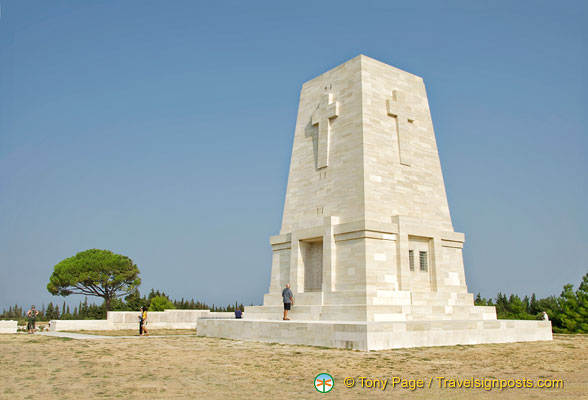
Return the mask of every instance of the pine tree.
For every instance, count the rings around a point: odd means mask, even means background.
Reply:
[[[535,317],[532,317],[526,312],[527,308],[527,303],[521,299],[518,295],[511,294],[508,303],[508,317],[512,319],[531,319]],[[528,297],[527,298],[528,301]]]
[[[478,293],[475,299],[474,304],[478,306],[484,306],[488,305],[488,301],[484,298],[482,298],[480,293],[478,291]]]
[[[577,331],[581,322],[581,316],[578,311],[578,300],[573,290],[573,284],[566,284],[560,296],[559,302],[561,309],[561,319],[563,331],[567,333],[573,333]]]
[[[81,319],[90,319],[89,316],[89,311],[88,300],[86,296],[83,303],[81,301],[78,310],[80,320]]]
[[[530,303],[529,297],[526,294],[522,301],[524,306],[524,312],[528,314],[529,313]]]
[[[557,298],[554,296],[550,296],[548,297],[537,301],[537,306],[538,313],[542,313],[544,310],[547,314],[552,323],[553,330],[556,332],[562,332],[563,328],[561,320],[561,310],[559,298]]]
[[[54,316],[54,306],[52,302],[50,302],[47,307],[45,315],[46,317],[46,319],[51,320],[56,319]]]
[[[529,304],[529,314],[533,315],[537,315],[543,310],[539,310],[538,307],[538,303],[535,292],[533,293],[530,299]]]
[[[499,292],[496,297],[496,304],[495,304],[497,316],[500,319],[507,319],[508,312],[507,309],[507,305],[508,301],[506,297],[503,293]]]
[[[147,301],[141,297],[140,291],[136,290],[125,297],[126,307],[127,310],[139,310],[142,306],[146,305]]]
[[[588,333],[588,272],[584,277],[576,293],[578,308],[577,310],[579,315],[578,332],[583,333]]]

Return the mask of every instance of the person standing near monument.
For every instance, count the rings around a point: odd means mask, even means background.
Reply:
[[[35,309],[35,305],[32,305],[30,310],[27,311],[28,324],[27,325],[28,332],[29,334],[33,334],[35,329],[35,324],[36,318],[39,313],[39,311]]]
[[[283,288],[282,294],[284,306],[284,313],[283,320],[291,320],[286,316],[288,316],[288,312],[293,304],[293,294],[290,288],[290,284],[286,284],[286,286],[284,290]]]
[[[147,308],[143,305],[141,308],[141,313],[139,317],[140,323],[139,329],[140,333],[140,336],[148,336],[148,332],[146,328],[147,322]]]

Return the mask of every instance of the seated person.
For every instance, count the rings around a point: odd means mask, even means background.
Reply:
[[[235,318],[237,319],[241,319],[242,317],[242,311],[238,309],[236,310],[235,311]]]

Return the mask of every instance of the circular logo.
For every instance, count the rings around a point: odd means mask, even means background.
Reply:
[[[334,385],[334,380],[331,375],[330,375],[326,373],[321,373],[315,377],[314,384],[315,388],[318,392],[325,393],[329,392],[333,389]]]

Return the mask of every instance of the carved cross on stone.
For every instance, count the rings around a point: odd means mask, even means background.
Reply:
[[[330,119],[336,118],[339,113],[339,102],[333,102],[333,93],[326,93],[321,96],[318,108],[313,113],[311,119],[311,123],[313,126],[318,124],[318,157],[317,168],[322,168],[328,166],[330,134]]]
[[[406,100],[404,94],[397,90],[393,90],[393,98],[386,100],[387,108],[387,114],[395,118],[396,122],[399,150],[400,164],[410,166],[411,164],[410,131],[412,123],[415,121],[412,108],[406,104]]]

